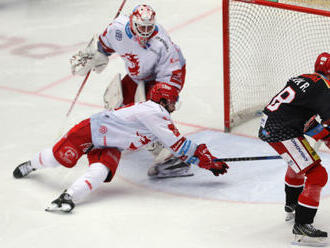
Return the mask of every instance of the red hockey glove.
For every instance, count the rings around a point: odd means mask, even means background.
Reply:
[[[227,169],[230,167],[224,162],[214,162],[214,161],[216,158],[210,152],[205,144],[199,144],[194,154],[199,160],[199,162],[198,166],[205,169],[210,170],[215,176],[219,176],[219,174],[223,174],[227,173]]]

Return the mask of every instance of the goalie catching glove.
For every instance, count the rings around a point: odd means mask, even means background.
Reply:
[[[199,144],[194,154],[194,156],[198,158],[199,159],[198,166],[205,169],[210,170],[215,176],[219,176],[219,174],[223,174],[227,173],[227,169],[229,169],[229,166],[224,162],[219,162],[221,161],[216,162],[213,160],[218,159],[212,155],[205,144]]]
[[[325,143],[325,144],[330,150],[330,129],[329,124],[330,126],[330,120],[323,121],[321,125],[316,119],[315,121],[315,117],[312,117],[305,125],[304,129],[304,133],[309,136],[316,140],[316,141],[321,140]]]
[[[75,75],[85,76],[89,71],[93,70],[98,73],[100,73],[104,70],[107,65],[109,61],[109,58],[98,50],[98,37],[99,36],[95,35],[94,36],[87,46],[84,50],[81,50],[77,53],[73,55],[70,61],[72,74]]]

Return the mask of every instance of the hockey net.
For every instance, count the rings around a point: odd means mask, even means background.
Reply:
[[[224,112],[225,130],[228,131],[232,128],[259,115],[264,107],[271,99],[285,84],[290,77],[305,73],[313,72],[315,59],[322,52],[330,52],[330,11],[309,8],[261,0],[223,0],[223,38],[224,60]]]

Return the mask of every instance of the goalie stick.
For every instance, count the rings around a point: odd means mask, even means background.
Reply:
[[[91,70],[90,70],[85,77],[75,97],[71,104],[71,105],[67,113],[66,112],[66,117],[68,117],[72,111],[73,108],[83,88],[84,87],[91,72]],[[123,0],[114,18],[114,19],[118,17],[120,14],[127,0]]]

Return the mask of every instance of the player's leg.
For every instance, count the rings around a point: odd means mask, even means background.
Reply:
[[[33,171],[42,169],[47,168],[52,168],[62,166],[69,168],[73,167],[77,162],[78,160],[86,151],[92,144],[91,141],[90,126],[89,119],[87,119],[74,126],[70,131],[51,148],[45,149],[35,154],[32,159],[21,164],[14,170],[13,174],[15,178],[21,178],[26,176]]]
[[[327,237],[327,232],[322,231],[314,228],[312,224],[314,222],[314,218],[317,212],[319,204],[321,191],[326,184],[328,179],[327,171],[320,163],[318,160],[306,173],[306,180],[304,189],[300,195],[299,195],[297,208],[296,209],[295,224],[293,229],[293,233],[297,235],[298,240],[302,236],[306,235],[313,238],[319,238],[320,241]]]
[[[293,232],[295,235],[295,241],[299,243],[318,243],[327,236],[327,233],[317,229],[312,225],[319,204],[321,188],[327,183],[327,171],[320,165],[321,160],[317,154],[304,137],[296,138],[276,143],[269,143],[283,158],[297,175],[304,175],[307,177],[303,191],[299,194],[297,206],[295,210],[295,224],[293,228]],[[299,184],[299,177],[297,177],[297,184]]]
[[[106,148],[102,149],[94,149],[87,153],[89,163],[89,167],[87,171],[79,178],[66,190],[56,199],[52,202],[50,206],[45,210],[50,211],[57,211],[70,212],[74,208],[75,204],[83,199],[90,193],[96,189],[104,182],[110,182],[114,175],[117,169],[121,155],[121,153],[118,149],[112,148]]]
[[[285,220],[288,221],[293,220],[295,215],[295,210],[297,206],[298,202],[298,198],[304,187],[305,176],[303,175],[298,174],[293,171],[289,165],[285,176],[285,192],[286,198],[285,207],[285,211],[287,215]]]

